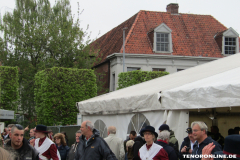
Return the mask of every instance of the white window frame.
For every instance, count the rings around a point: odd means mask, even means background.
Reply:
[[[164,23],[162,23],[162,24],[155,28],[154,30],[154,34],[153,47],[153,51],[156,53],[171,53],[173,52],[172,45],[172,33],[171,35],[172,30]],[[169,46],[168,45],[169,50],[167,51],[157,51],[157,44],[156,39],[157,37],[157,33],[166,33],[168,34]]]
[[[226,56],[231,55],[233,54],[225,54],[225,38],[236,38],[236,41],[235,54],[238,53],[239,53],[239,35],[234,29],[230,27],[228,30],[223,33],[222,42],[222,54]]]

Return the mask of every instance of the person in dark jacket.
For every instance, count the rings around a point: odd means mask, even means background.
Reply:
[[[136,131],[131,131],[128,138],[124,141],[124,148],[125,154],[127,152],[126,147],[126,145],[127,141],[132,140],[134,140],[136,137],[137,136]]]
[[[64,136],[62,133],[58,133],[54,135],[54,141],[57,148],[60,154],[61,160],[66,160],[67,156],[68,153],[70,148],[67,146]]]
[[[177,160],[178,158],[178,157],[173,147],[169,146],[168,144],[170,137],[170,132],[165,130],[165,131],[160,132],[158,135],[158,139],[155,143],[163,147],[163,148],[168,154],[168,156],[169,160]]]
[[[75,135],[76,135],[75,138],[76,138],[76,142],[72,145],[69,151],[67,156],[67,160],[74,160],[75,154],[76,153],[79,142],[79,138],[82,134],[81,135],[81,130],[78,130]]]
[[[29,145],[27,140],[24,137],[23,139],[24,133],[24,129],[21,125],[17,124],[11,128],[10,136],[10,140],[7,143],[5,149],[9,151],[10,153],[14,154],[15,158],[15,159],[20,160],[25,160],[30,159],[35,160],[39,160],[38,152],[30,145]]]
[[[139,136],[137,136],[134,140],[135,144],[134,142],[133,149],[133,160],[140,160],[139,156],[138,155],[139,149],[146,143],[143,137]]]
[[[212,155],[214,152],[221,151],[222,151],[221,145],[219,144],[210,137],[207,136],[207,132],[208,128],[207,126],[204,122],[200,121],[193,121],[191,125],[192,129],[193,137],[197,142],[195,142],[194,146],[195,146],[192,152],[192,156],[195,156],[190,160],[199,160],[201,159],[200,156],[202,153],[202,149],[208,144],[213,142],[215,146],[215,147],[212,151]],[[198,156],[198,157],[196,156],[197,154]]]
[[[180,150],[180,160],[190,160],[190,158],[186,158],[185,156],[185,159],[183,155],[187,154],[191,154],[192,152],[195,141],[192,134],[192,129],[190,126],[189,129],[188,127],[186,131],[188,134],[188,136],[184,138],[184,140],[181,145]]]
[[[170,136],[169,143],[168,141],[169,146],[173,147],[176,153],[176,155],[179,155],[179,146],[178,141],[175,136],[174,133],[174,131],[170,130],[169,126],[166,124],[162,124],[159,128],[159,132],[166,130],[170,132]]]
[[[100,133],[98,130],[94,129],[94,127],[91,121],[83,121],[80,129],[82,133],[82,135],[79,139],[79,143],[77,152],[75,156],[75,160],[102,160],[104,159],[109,160],[117,160],[116,156],[114,154],[109,147],[105,141],[101,136],[100,138]]]

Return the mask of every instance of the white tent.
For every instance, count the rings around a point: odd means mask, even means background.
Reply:
[[[189,125],[189,116],[188,112],[190,109],[233,106],[240,106],[239,88],[240,78],[237,72],[240,66],[240,54],[236,54],[231,56],[227,57],[182,71],[139,84],[123,89],[119,90],[87,100],[77,103],[80,113],[82,116],[82,120],[90,120],[99,126],[105,125],[107,127],[111,125],[116,126],[118,130],[117,132],[118,136],[125,138],[128,131],[134,128],[137,132],[144,124],[149,124],[153,126],[157,129],[165,120],[173,131],[178,139],[182,139],[186,135],[185,130]],[[165,110],[169,110],[167,117]],[[103,132],[107,128],[102,127]]]

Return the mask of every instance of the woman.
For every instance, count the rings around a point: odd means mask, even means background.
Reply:
[[[139,150],[139,156],[141,160],[150,160],[148,159],[157,160],[168,160],[168,155],[166,151],[159,145],[154,143],[154,142],[158,136],[159,135],[155,132],[155,128],[151,126],[147,126],[141,130],[140,133],[141,136],[144,136],[144,138],[146,142]]]
[[[125,160],[132,160],[133,158],[133,154],[132,149],[134,148],[132,148],[134,144],[134,141],[133,140],[129,140],[128,142],[127,140],[126,147],[126,151],[127,151],[125,155]]]
[[[76,135],[75,139],[76,137],[76,142],[72,145],[69,151],[67,158],[67,160],[73,160],[75,158],[75,154],[77,150],[77,147],[79,143],[79,138],[82,134],[81,135],[81,130],[78,130],[75,135]]]
[[[47,128],[47,126],[39,124],[39,125],[36,126],[35,133],[35,138],[37,139],[32,139],[30,142],[30,144],[34,146],[34,147],[39,153],[39,158],[43,160],[48,159],[58,160],[60,159],[60,155],[55,144],[47,137],[48,133]]]
[[[67,146],[64,136],[62,133],[58,133],[54,135],[54,141],[57,148],[60,154],[61,158],[61,160],[66,160],[67,156],[68,153],[70,148]]]

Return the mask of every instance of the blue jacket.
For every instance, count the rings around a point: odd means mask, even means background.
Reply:
[[[68,153],[70,148],[67,146],[63,146],[62,144],[59,148],[56,144],[56,146],[60,154],[61,158],[61,160],[66,160]]]
[[[94,129],[93,130],[93,135],[89,138],[88,142],[86,140],[84,135],[83,135],[78,139],[80,140],[78,145],[77,152],[75,155],[75,160],[104,160],[102,159],[111,160],[117,160],[116,156],[114,154],[111,150],[108,145],[103,138],[99,136],[100,134],[98,130]],[[85,143],[87,142],[87,144]]]
[[[199,148],[198,145],[197,141],[194,145],[194,148],[192,152],[192,155],[198,155],[196,154],[200,155],[202,154],[202,150],[207,144],[208,146],[208,144],[213,142],[215,146],[216,147],[212,150],[212,154],[217,151],[222,151],[222,148],[220,144],[212,139],[211,137],[207,137],[203,142],[199,144]],[[201,160],[201,158],[191,158],[191,160]]]

